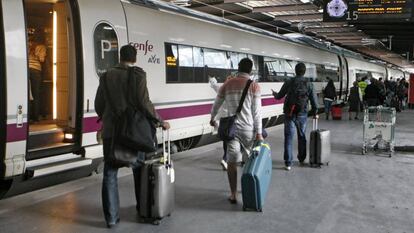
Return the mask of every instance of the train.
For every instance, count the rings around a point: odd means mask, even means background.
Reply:
[[[245,57],[252,58],[254,65],[252,77],[260,84],[262,92],[262,118],[265,127],[272,127],[283,122],[282,102],[274,99],[271,91],[280,89],[284,80],[293,77],[295,64],[303,61],[307,67],[306,77],[313,82],[321,104],[322,100],[321,92],[328,78],[333,80],[338,91],[338,99],[345,101],[353,81],[363,76],[378,78],[400,78],[409,75],[396,67],[374,60],[370,60],[357,53],[298,34],[282,35],[161,1],[148,0],[0,0],[0,198],[6,197],[87,176],[100,169],[103,159],[103,151],[99,133],[101,126],[94,108],[94,100],[100,77],[106,70],[119,62],[119,49],[122,45],[131,44],[138,50],[137,64],[146,71],[150,97],[160,116],[171,124],[170,137],[177,150],[182,151],[201,145],[206,138],[216,138],[214,128],[209,125],[210,112],[216,94],[207,82],[211,76],[222,82],[237,69],[238,61]],[[42,63],[40,92],[34,93],[32,60],[39,45],[44,47],[47,55]],[[39,108],[38,113],[33,116],[34,108]]]

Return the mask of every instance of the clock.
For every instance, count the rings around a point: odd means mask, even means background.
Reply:
[[[346,4],[343,0],[331,0],[327,5],[327,11],[330,17],[341,18],[344,16],[348,8]]]

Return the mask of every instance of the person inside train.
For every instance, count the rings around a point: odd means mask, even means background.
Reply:
[[[118,153],[113,144],[115,115],[114,112],[123,112],[127,107],[127,96],[123,93],[128,93],[127,87],[131,91],[135,90],[135,94],[141,98],[129,98],[134,102],[135,106],[139,106],[140,110],[145,113],[153,122],[164,129],[170,129],[169,123],[163,121],[158,115],[149,97],[146,81],[146,74],[144,70],[139,67],[135,66],[137,53],[136,49],[131,45],[124,45],[120,51],[120,63],[108,71],[105,76],[105,82],[102,82],[102,77],[96,94],[95,103],[95,108],[98,115],[103,120],[103,129],[102,133],[104,154],[104,166],[102,192],[102,201],[104,214],[108,229],[112,228],[120,221],[119,214],[119,198],[117,182],[117,175],[119,167],[114,158],[114,153]],[[135,186],[135,193],[137,205],[137,212],[139,209],[139,197],[140,191],[141,165],[139,162],[145,160],[145,152],[132,152],[137,158],[137,162],[129,165],[132,167]],[[128,79],[134,77],[133,85],[128,86]],[[133,76],[128,75],[131,67],[134,70],[130,71]],[[112,106],[116,106],[120,109],[112,109]],[[106,81],[107,85],[106,88],[103,86]],[[109,101],[113,101],[111,106]],[[105,98],[112,98],[110,100]]]
[[[43,80],[42,75],[43,64],[45,60],[47,54],[47,50],[45,44],[45,40],[41,34],[36,34],[29,37],[29,49],[28,53],[29,61],[29,94],[30,104],[29,109],[30,107],[29,122],[35,122],[39,121],[40,111],[40,96],[42,81]]]
[[[368,107],[369,106],[376,106],[380,105],[380,101],[381,97],[380,90],[378,87],[374,78],[372,78],[369,85],[365,88],[365,92],[364,99]]]
[[[328,77],[327,78],[328,82],[326,86],[323,90],[324,102],[326,118],[327,121],[329,119],[329,115],[331,110],[332,104],[336,99],[336,88],[335,88],[333,80]]]
[[[352,112],[356,113],[355,114],[354,119],[357,120],[358,120],[361,103],[362,102],[361,99],[360,91],[357,80],[353,82],[353,86],[350,90],[350,94],[348,98],[349,104],[349,120],[352,120]]]
[[[295,127],[298,134],[298,159],[302,167],[306,158],[306,129],[308,113],[308,101],[310,101],[312,108],[310,112],[316,118],[318,118],[317,112],[318,108],[317,98],[314,91],[313,84],[303,77],[306,72],[306,67],[304,63],[300,62],[295,67],[296,76],[293,78],[286,81],[278,93],[273,91],[273,96],[277,99],[281,99],[285,96],[283,111],[285,116],[284,125],[284,135],[285,139],[284,146],[284,152],[285,170],[290,171],[291,169],[293,157],[292,145]]]
[[[255,140],[263,140],[262,134],[261,105],[261,92],[259,84],[256,82],[251,82],[250,86],[247,86],[252,71],[253,63],[249,58],[243,58],[239,63],[237,76],[226,81],[220,88],[212,108],[210,124],[215,127],[216,125],[215,119],[221,106],[226,102],[229,115],[235,115],[244,89],[247,87],[248,91],[240,112],[237,116],[235,123],[236,134],[234,139],[227,141],[227,162],[228,166],[227,171],[231,194],[228,199],[231,204],[237,204],[237,165],[241,163],[249,154],[249,148],[251,148]]]

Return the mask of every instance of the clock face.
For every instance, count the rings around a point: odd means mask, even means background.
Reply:
[[[344,16],[348,8],[346,4],[341,0],[331,0],[327,5],[327,11],[330,17],[340,18]]]

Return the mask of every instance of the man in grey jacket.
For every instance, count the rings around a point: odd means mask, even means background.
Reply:
[[[161,126],[164,130],[170,127],[168,122],[163,122],[155,110],[151,100],[150,102],[146,81],[146,72],[139,67],[134,66],[136,59],[137,51],[132,45],[124,45],[120,51],[120,63],[107,71],[106,75],[101,78],[95,100],[95,109],[98,115],[103,121],[103,130],[102,134],[104,154],[104,171],[102,191],[102,201],[105,218],[108,228],[114,227],[119,221],[119,197],[117,183],[117,173],[119,167],[112,163],[109,158],[112,157],[112,153],[118,153],[112,146],[112,141],[115,116],[114,112],[121,113],[128,107],[126,92],[130,94],[132,103],[140,109],[156,126]],[[138,161],[145,159],[145,154],[138,151],[137,163],[131,164],[133,171],[135,187],[135,191],[138,211],[140,187],[140,165]],[[111,106],[107,98],[110,98],[113,103]],[[107,87],[104,87],[103,79],[104,77]],[[115,109],[111,109],[113,105]]]

